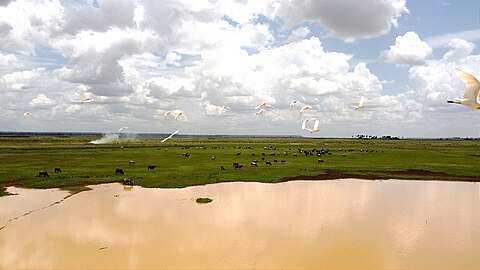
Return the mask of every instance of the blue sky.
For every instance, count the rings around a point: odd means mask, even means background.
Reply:
[[[295,135],[319,137],[349,137],[361,134],[412,137],[478,137],[480,133],[479,111],[445,101],[462,97],[465,86],[455,73],[458,67],[479,77],[480,4],[475,1],[446,1],[365,0],[357,1],[306,0],[288,1],[259,0],[255,1],[156,1],[136,0],[114,1],[33,1],[13,0],[0,3],[0,131],[79,131],[112,133],[128,125],[127,133],[153,132],[166,133],[179,129],[181,134],[279,135]],[[302,120],[315,117],[320,120],[320,131],[312,134],[301,129]],[[164,116],[167,111],[182,112],[189,118],[176,120]],[[263,113],[255,115],[255,107],[262,102],[270,104]],[[357,110],[353,109],[364,95],[365,108]],[[300,108],[307,105],[313,108],[300,114]],[[289,104],[295,100],[297,106],[291,110]],[[81,103],[86,98],[94,101]]]

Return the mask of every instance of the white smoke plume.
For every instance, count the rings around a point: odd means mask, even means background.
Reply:
[[[118,142],[125,142],[132,141],[136,140],[136,135],[134,134],[121,134],[123,135],[117,134],[105,134],[103,137],[97,140],[90,141],[89,144],[104,144]]]

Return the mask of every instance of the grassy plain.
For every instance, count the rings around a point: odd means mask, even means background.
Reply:
[[[0,137],[0,196],[5,194],[4,187],[12,185],[35,188],[60,188],[73,191],[83,191],[86,185],[121,181],[124,177],[134,179],[134,184],[146,187],[156,187],[179,188],[188,186],[231,181],[279,182],[294,179],[325,179],[343,177],[353,177],[371,179],[393,178],[460,181],[480,181],[480,141],[426,140],[380,140],[334,139],[273,138],[175,137],[165,143],[160,143],[161,138],[151,137],[142,137],[135,141],[90,146],[88,142],[99,137],[78,136],[74,137],[40,137]],[[320,157],[301,154],[298,149],[308,150],[315,149],[329,149],[331,154]],[[50,177],[37,177],[39,171],[48,171]],[[233,169],[232,162],[237,162],[245,166],[241,169]],[[126,175],[115,175],[115,168],[122,168]],[[259,160],[258,167],[249,166],[253,159]],[[155,170],[147,170],[147,165],[156,165]],[[54,173],[55,166],[61,168],[62,173]],[[266,166],[265,161],[271,161],[273,166]],[[292,150],[285,156],[283,152],[290,148]],[[185,157],[181,154],[188,152],[191,157]],[[130,160],[136,161],[136,165],[129,165]],[[323,163],[316,162],[319,158],[324,159]],[[262,152],[267,155],[262,162]],[[280,160],[286,160],[286,164],[281,164]],[[222,165],[226,170],[219,170]]]

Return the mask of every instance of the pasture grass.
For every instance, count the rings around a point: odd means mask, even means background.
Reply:
[[[5,195],[4,187],[12,185],[34,188],[59,188],[76,192],[86,190],[85,186],[103,183],[118,182],[125,178],[133,178],[135,185],[146,187],[179,188],[188,186],[233,181],[250,181],[272,183],[284,181],[289,177],[311,177],[320,176],[328,170],[334,170],[347,173],[360,178],[387,178],[395,172],[414,170],[448,174],[443,180],[460,180],[464,178],[480,182],[480,155],[480,141],[426,140],[379,140],[333,139],[273,138],[175,137],[165,143],[160,143],[161,138],[151,137],[140,138],[136,141],[96,145],[87,144],[98,137],[77,136],[73,137],[39,137],[0,137],[0,196]],[[328,149],[331,154],[320,157],[303,155],[298,149],[306,150],[317,149]],[[406,174],[397,174],[397,178],[408,179],[433,179],[431,175],[413,177]],[[232,162],[237,162],[245,166],[241,169],[233,169]],[[39,171],[47,171],[50,177],[37,177]],[[126,175],[114,175],[117,168],[123,169]],[[258,160],[258,167],[250,166],[251,160]],[[147,171],[148,165],[157,165],[154,170]],[[53,173],[56,167],[61,168],[62,173]],[[264,161],[270,161],[273,166],[266,166]],[[134,160],[137,164],[129,165],[129,160]],[[325,163],[318,163],[316,159],[323,159]],[[190,157],[184,157],[182,153],[189,153]],[[281,160],[286,160],[286,164],[281,164]],[[284,155],[288,148],[292,150]],[[262,162],[262,153],[266,153]]]

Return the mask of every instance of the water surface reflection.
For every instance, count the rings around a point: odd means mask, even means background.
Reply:
[[[14,189],[19,195],[0,198],[0,227],[13,217],[37,208],[44,208],[13,220],[0,233],[0,268],[249,268],[401,268],[480,269],[480,192],[478,183],[429,182],[413,181],[367,181],[366,180],[300,181],[275,184],[243,183],[227,183],[178,189],[147,189],[138,187],[128,190],[117,184],[93,186],[93,190],[80,193],[49,207],[45,207],[65,197],[65,192],[54,190],[30,190]],[[210,197],[214,202],[207,204],[195,204],[196,197]]]

